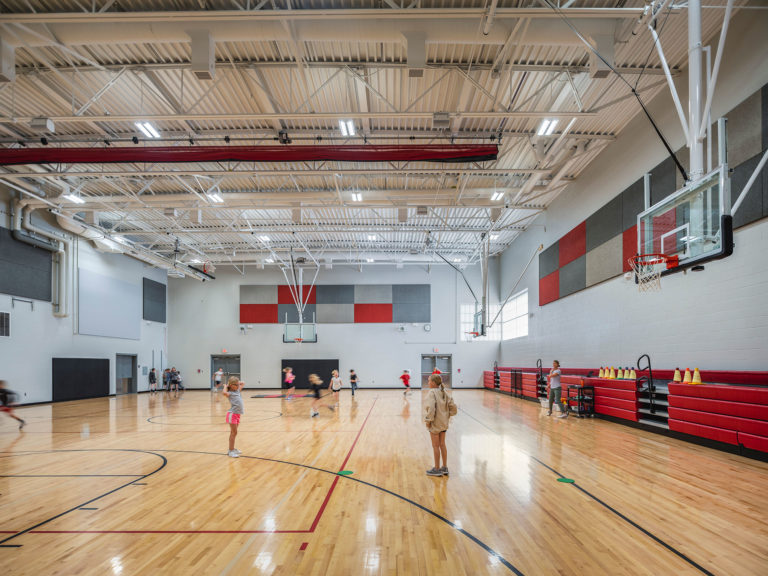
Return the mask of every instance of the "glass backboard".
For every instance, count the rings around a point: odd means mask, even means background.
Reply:
[[[732,249],[732,221],[730,215],[730,198],[729,179],[719,168],[698,181],[688,185],[638,215],[638,254],[661,254],[679,257],[680,268],[684,268],[698,262],[719,258],[730,254]]]
[[[317,338],[316,323],[286,323],[284,326],[283,343],[296,343],[298,338],[303,343],[317,343]]]

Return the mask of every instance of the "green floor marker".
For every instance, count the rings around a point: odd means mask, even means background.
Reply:
[[[352,475],[353,473],[354,472],[349,470],[345,470],[337,473],[339,475]]]
[[[572,483],[576,482],[572,479],[562,477],[557,479],[558,482],[567,483]]]

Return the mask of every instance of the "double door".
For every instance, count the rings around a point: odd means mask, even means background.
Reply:
[[[439,370],[444,384],[447,388],[452,386],[452,356],[448,354],[422,354],[421,359],[421,384],[422,388],[428,388],[428,379],[435,369]]]

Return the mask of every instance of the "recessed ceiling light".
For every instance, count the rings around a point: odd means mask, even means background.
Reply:
[[[160,138],[160,134],[150,122],[136,122],[135,125],[146,137],[155,139]]]
[[[265,242],[269,242],[270,241],[270,237],[265,235],[263,235],[259,237],[261,241]]]

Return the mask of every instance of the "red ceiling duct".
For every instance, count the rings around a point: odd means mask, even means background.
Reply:
[[[211,146],[167,147],[41,148],[5,149],[0,152],[0,165],[39,164],[103,164],[126,163],[194,163],[235,161],[250,162],[297,162],[322,161],[367,162],[466,162],[496,160],[498,151],[497,145],[349,145],[345,146],[321,145],[299,146],[280,145],[276,146]]]

